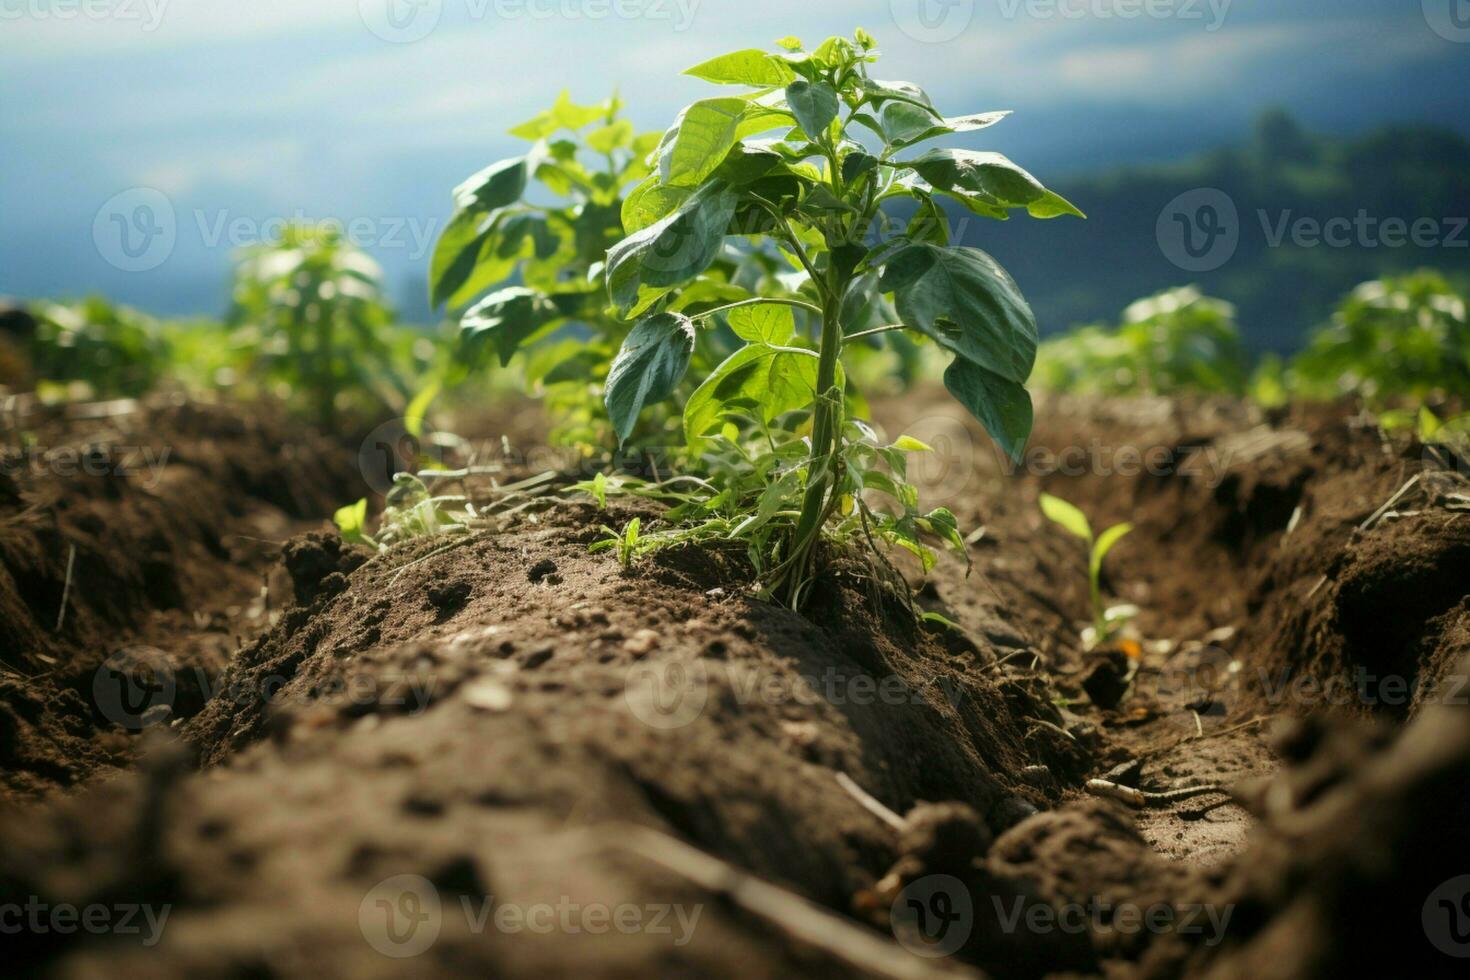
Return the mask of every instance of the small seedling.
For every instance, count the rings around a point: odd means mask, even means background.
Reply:
[[[608,536],[596,542],[588,550],[594,552],[605,550],[616,549],[620,563],[627,569],[646,550],[640,535],[641,520],[635,517],[628,521],[621,532],[603,524],[599,529]]]
[[[1123,523],[1112,526],[1096,537],[1087,518],[1079,508],[1060,498],[1043,493],[1040,498],[1041,510],[1047,518],[1089,544],[1089,582],[1093,624],[1084,639],[1092,647],[1107,643],[1137,614],[1137,608],[1131,605],[1121,605],[1105,609],[1101,589],[1101,572],[1104,558],[1117,542],[1134,528],[1130,523]]]

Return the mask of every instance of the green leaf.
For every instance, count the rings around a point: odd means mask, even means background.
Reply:
[[[861,27],[857,27],[854,33],[854,37],[858,44],[864,51],[868,51],[875,47],[877,43],[875,38],[866,30]]]
[[[460,337],[466,344],[477,345],[489,339],[494,339],[501,365],[506,366],[522,344],[564,317],[562,310],[549,298],[531,289],[517,286],[499,290],[489,295],[466,312],[461,321]]]
[[[838,98],[836,90],[826,81],[809,82],[805,79],[798,79],[788,85],[785,92],[787,102],[801,127],[808,137],[814,140],[819,140],[838,113]]]
[[[626,146],[632,141],[634,130],[632,123],[627,120],[619,120],[585,134],[586,145],[594,151],[605,154]]]
[[[1088,520],[1083,512],[1077,507],[1061,498],[1042,492],[1040,496],[1040,508],[1046,517],[1075,536],[1090,542],[1093,538],[1093,533]]]
[[[933,149],[915,160],[898,163],[914,170],[926,181],[940,190],[963,193],[976,196],[985,203],[1000,207],[1023,207],[1043,199],[1047,193],[1045,188],[1030,174],[999,153],[953,149]]]
[[[880,121],[886,139],[895,147],[904,147],[939,136],[975,131],[995,124],[1010,115],[1010,111],[998,111],[954,117],[937,118],[932,110],[908,102],[890,101],[883,105]]]
[[[780,59],[758,49],[745,49],[711,59],[687,70],[684,74],[719,84],[739,84],[762,88],[784,86],[796,77],[795,73]]]
[[[1027,209],[1030,216],[1040,219],[1047,219],[1067,215],[1085,219],[1086,215],[1063,197],[1047,189],[1042,198],[1027,205]]]
[[[850,184],[864,174],[876,169],[878,165],[878,159],[865,152],[851,152],[842,162],[841,174],[844,184]]]
[[[1133,530],[1133,525],[1126,523],[1111,526],[1099,536],[1091,551],[1089,565],[1090,575],[1094,581],[1100,574],[1103,560],[1116,543]]]
[[[612,247],[607,253],[606,277],[610,298],[624,317],[633,316],[645,309],[660,296],[704,271],[717,256],[736,206],[737,195],[720,181],[713,181],[701,187],[687,198],[671,213],[653,224],[630,235]]]
[[[666,186],[661,183],[659,176],[655,174],[636,186],[623,201],[621,212],[621,221],[626,235],[642,230],[670,214],[694,192],[690,188]]]
[[[440,392],[441,386],[438,381],[433,381],[418,392],[405,409],[404,418],[405,430],[416,439],[422,439],[424,426],[429,408]]]
[[[814,351],[756,343],[741,348],[714,369],[709,376],[689,398],[683,416],[686,439],[692,446],[697,444],[700,437],[720,424],[734,401],[746,406],[757,406],[764,420],[769,421],[784,413],[810,406],[814,400],[819,359]],[[839,386],[844,383],[839,373]]]
[[[949,244],[949,217],[930,195],[916,191],[914,195],[919,200],[919,206],[906,229],[905,236],[916,242],[926,242],[945,247]]]
[[[926,93],[916,84],[904,81],[892,81],[864,78],[863,85],[866,100],[875,105],[881,105],[888,101],[903,101],[928,109],[935,119],[942,121],[942,117],[932,109],[932,102]]]
[[[514,203],[520,199],[526,188],[528,172],[528,156],[521,156],[500,161],[485,168],[464,181],[453,190],[453,197],[456,207],[461,210],[474,208],[486,212]]]
[[[761,304],[736,308],[729,313],[727,318],[730,328],[740,338],[750,342],[779,346],[787,344],[795,334],[795,324],[792,309],[788,306],[773,304]]]
[[[679,313],[663,312],[639,321],[628,335],[610,368],[605,389],[605,403],[621,444],[631,435],[639,414],[646,405],[659,401],[670,395],[688,368],[695,344],[695,330],[692,320]]]
[[[681,113],[672,130],[674,135],[661,152],[660,167],[662,183],[673,186],[696,187],[723,161],[740,136],[740,126],[749,104],[745,99],[726,97],[702,100],[689,106]]]
[[[1035,361],[1038,333],[1033,314],[1013,280],[989,255],[977,249],[965,247],[946,248],[926,243],[912,243],[887,260],[879,288],[893,292],[900,321],[924,333],[969,362],[1018,385],[1026,381]]]
[[[494,220],[494,216],[475,209],[460,210],[449,222],[437,240],[431,259],[429,276],[431,307],[436,309],[457,294],[475,272],[480,250]]]
[[[1024,386],[957,357],[946,370],[944,380],[947,389],[985,428],[1015,463],[1021,462],[1033,423],[1033,409],[1029,395]]]
[[[788,51],[795,52],[801,50],[803,46],[801,40],[794,36],[788,35],[778,39],[774,43],[778,46]]]
[[[334,521],[339,529],[342,538],[345,542],[354,543],[362,543],[366,541],[365,530],[367,506],[367,499],[363,498],[353,504],[347,505],[338,509],[334,514]]]
[[[893,443],[893,447],[904,452],[933,452],[932,447],[917,439],[906,434],[901,436]]]

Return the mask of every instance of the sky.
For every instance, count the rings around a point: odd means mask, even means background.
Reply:
[[[1006,124],[978,135],[1046,180],[1133,163],[1172,159],[1242,138],[1259,110],[1283,105],[1314,129],[1348,134],[1393,121],[1435,122],[1470,133],[1470,0],[0,0],[0,293],[27,298],[100,292],[159,314],[223,313],[232,254],[290,219],[339,221],[383,265],[392,294],[406,312],[419,313],[428,252],[449,211],[452,185],[522,146],[505,132],[569,89],[575,100],[592,103],[617,89],[639,129],[664,129],[681,106],[717,90],[679,72],[714,55],[794,34],[811,44],[862,25],[877,37],[884,56],[874,75],[919,82],[948,113],[1014,109]]]

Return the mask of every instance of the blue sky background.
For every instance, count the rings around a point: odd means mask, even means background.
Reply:
[[[705,58],[791,33],[811,43],[861,24],[877,36],[885,57],[874,74],[917,81],[950,113],[1006,108],[1017,113],[1002,126],[977,135],[1047,180],[1133,162],[1166,160],[1242,138],[1260,108],[1284,105],[1311,128],[1349,134],[1391,121],[1437,122],[1470,132],[1470,0],[986,0],[49,0],[0,0],[0,294],[30,297],[99,291],[157,313],[223,312],[232,248],[273,217],[355,220],[405,312],[418,315],[426,251],[449,210],[449,189],[460,179],[521,145],[504,132],[569,88],[578,101],[594,101],[618,87],[640,128],[663,129],[681,106],[713,88],[677,73]],[[119,270],[96,244],[93,221],[108,200],[139,186],[159,190],[174,208],[177,234],[167,259],[145,272]],[[1446,14],[1459,3],[1463,32]],[[396,31],[386,17],[390,2],[400,17]]]

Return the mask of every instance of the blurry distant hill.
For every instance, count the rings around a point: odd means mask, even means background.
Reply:
[[[1357,282],[1389,272],[1430,265],[1470,279],[1470,141],[1451,131],[1418,126],[1386,128],[1351,138],[1328,138],[1306,132],[1284,111],[1263,114],[1246,146],[1221,149],[1166,166],[1128,167],[1096,177],[1055,182],[1055,188],[1089,214],[1089,221],[1015,219],[1001,224],[970,218],[963,240],[990,249],[1013,274],[1034,306],[1044,334],[1082,323],[1115,318],[1129,301],[1164,288],[1191,282],[1236,304],[1247,343],[1256,350],[1292,350],[1307,329],[1323,320],[1337,299]],[[1172,262],[1166,252],[1192,262],[1179,248],[1180,221],[1188,222],[1197,251],[1206,251],[1210,228],[1222,239],[1218,252],[1202,256],[1206,271],[1191,271]],[[1239,238],[1232,255],[1228,249],[1231,220],[1226,207],[1198,215],[1195,205],[1211,206],[1223,200],[1205,189],[1220,190],[1235,208],[1234,229]],[[1184,194],[1183,207],[1169,207]],[[1411,239],[1418,220],[1419,243]]]

